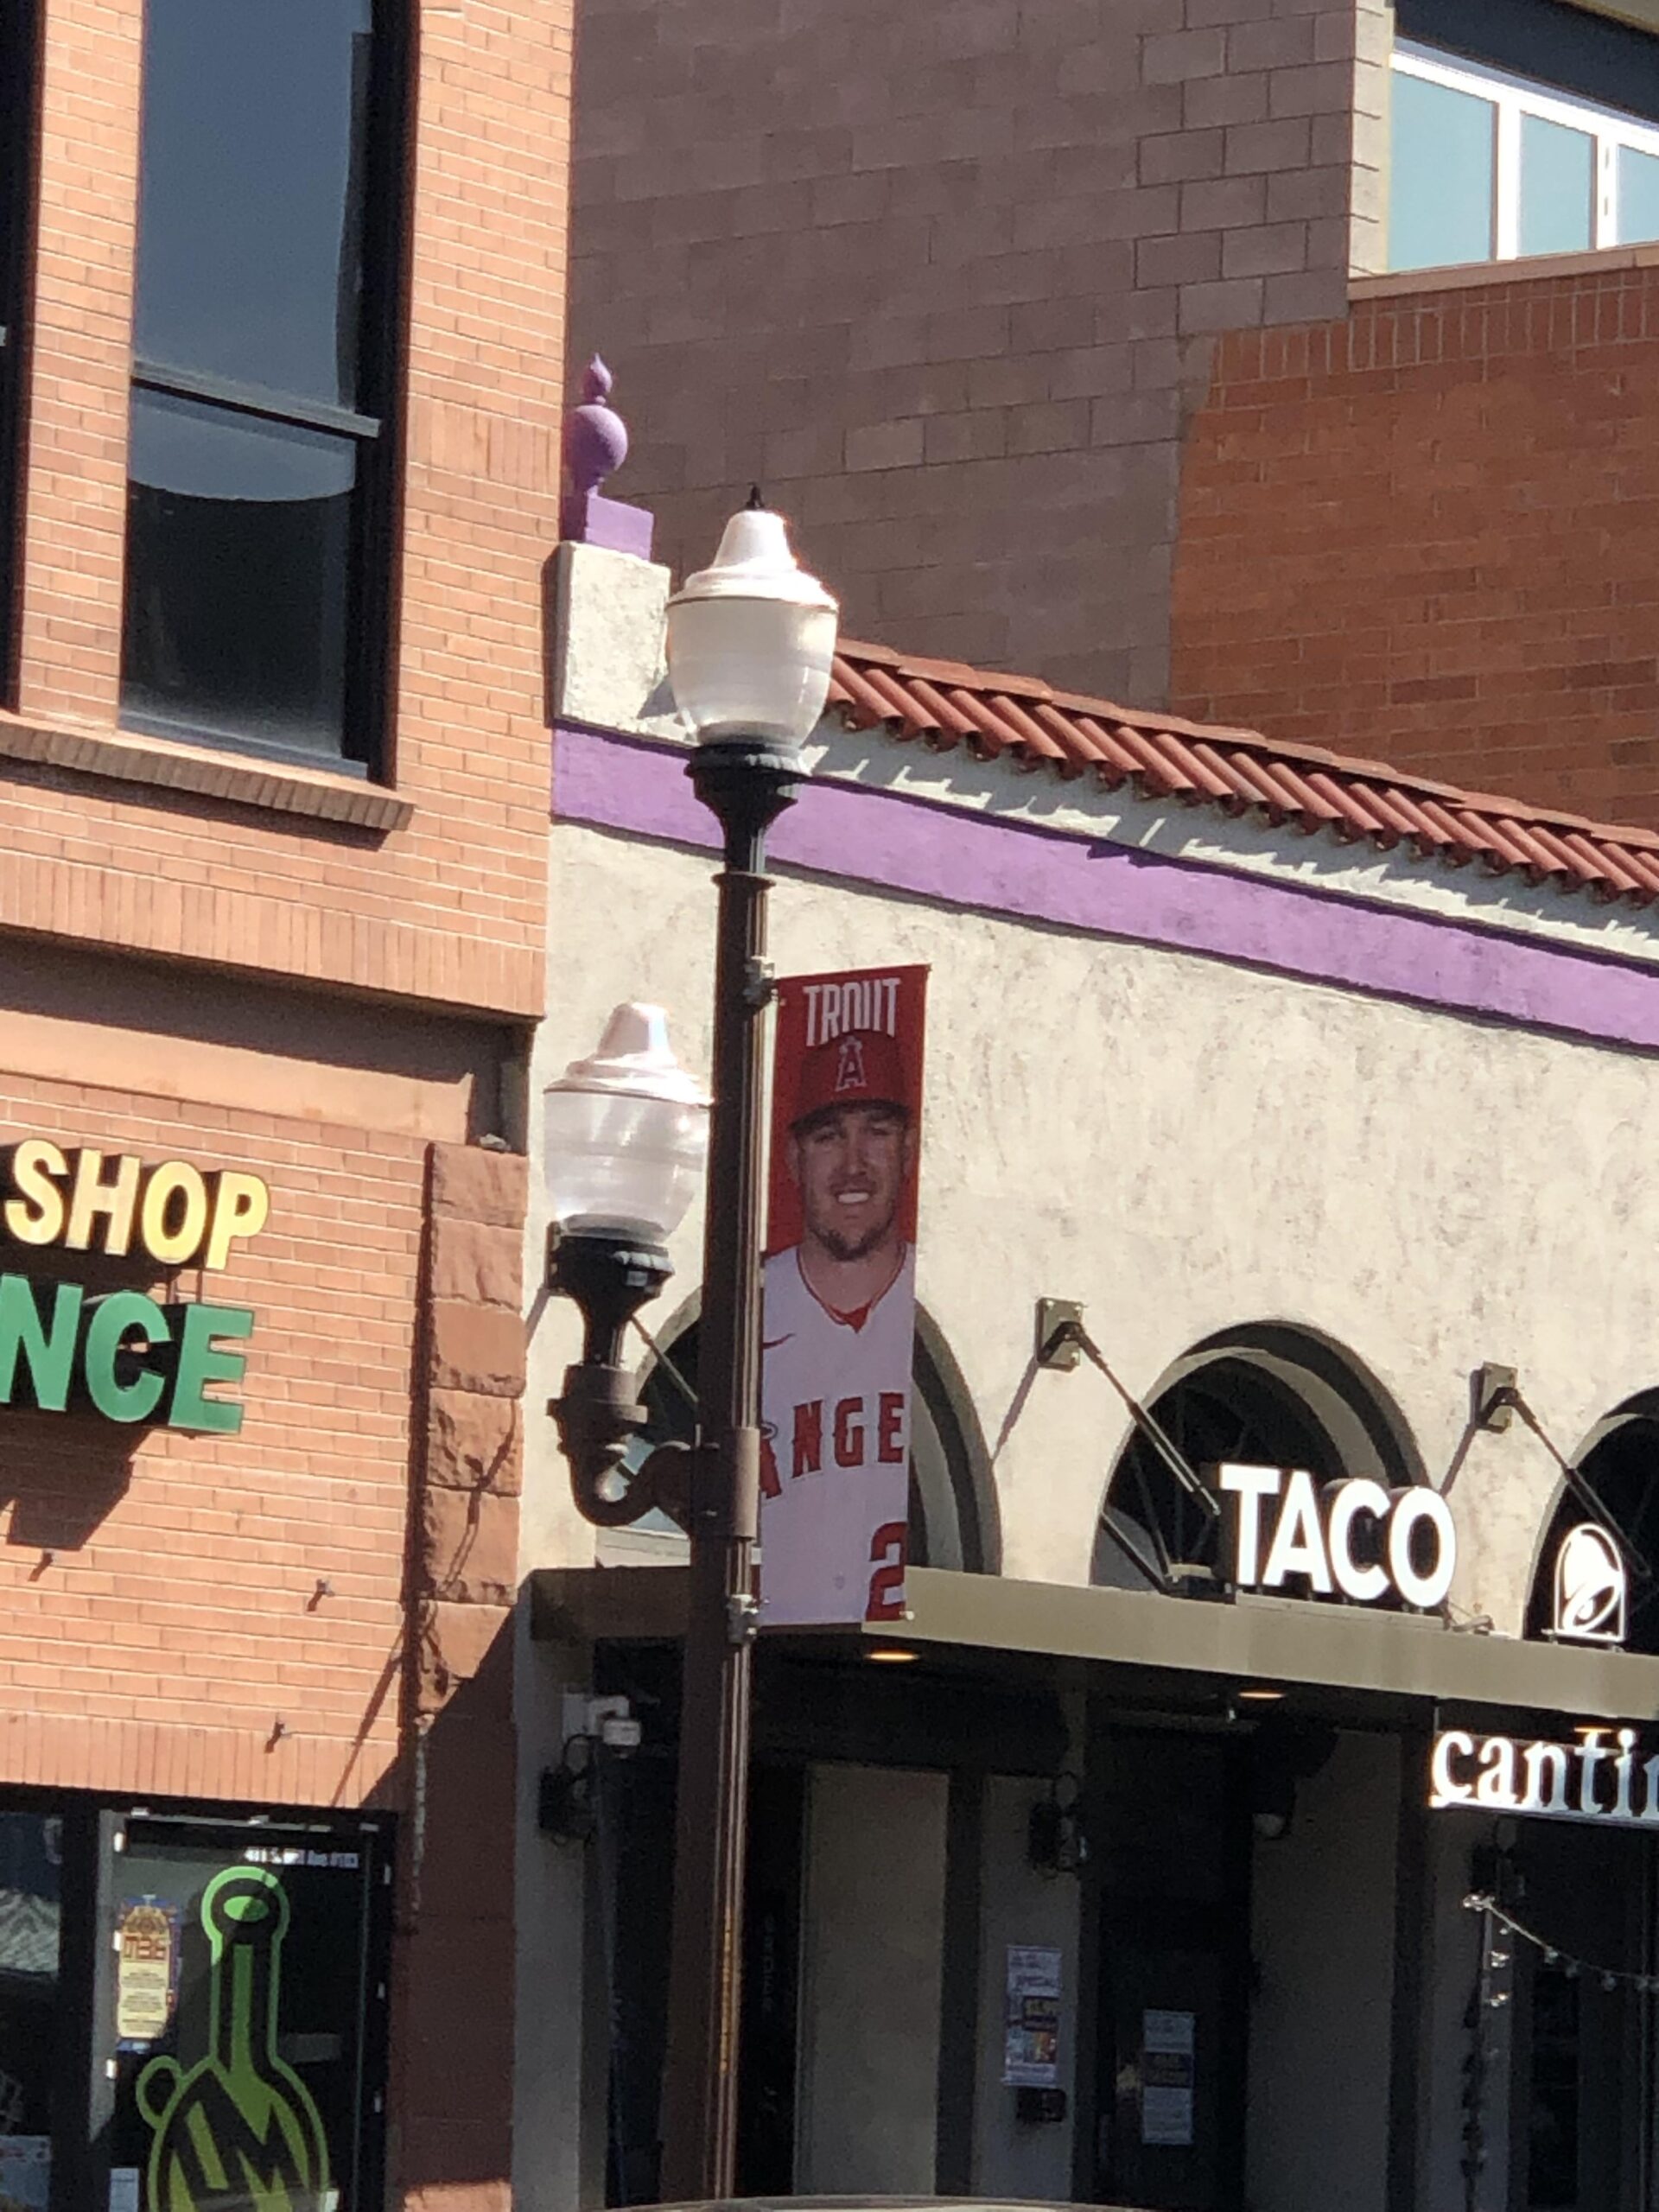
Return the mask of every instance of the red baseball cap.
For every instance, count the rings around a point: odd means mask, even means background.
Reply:
[[[796,1128],[825,1111],[848,1105],[881,1103],[908,1111],[903,1071],[896,1040],[883,1032],[853,1030],[816,1046],[804,1055],[790,1127]]]

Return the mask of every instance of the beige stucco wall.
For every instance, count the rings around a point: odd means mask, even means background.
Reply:
[[[902,961],[931,963],[918,1288],[969,1382],[984,1435],[995,1444],[1026,1383],[1038,1296],[1076,1297],[1118,1372],[1143,1399],[1193,1343],[1235,1324],[1275,1319],[1318,1331],[1357,1356],[1396,1402],[1428,1475],[1443,1479],[1465,1430],[1468,1371],[1484,1359],[1513,1363],[1543,1422],[1568,1451],[1620,1399],[1659,1380],[1659,1205],[1645,1134],[1659,1106],[1659,1064],[1649,1058],[1304,983],[1196,957],[941,908],[823,880],[784,880],[773,900],[773,950],[780,972]],[[647,995],[669,1007],[683,1058],[707,1069],[713,906],[710,859],[562,823],[553,830],[551,1000],[535,1085],[591,1043],[616,999]],[[1128,1431],[1122,1408],[1089,1370],[1035,1376],[996,1456],[1006,1574],[1085,1583],[1103,1488]],[[1476,1437],[1452,1491],[1462,1546],[1454,1605],[1518,1633],[1537,1539],[1558,1479],[1544,1448],[1517,1424],[1506,1437]],[[594,1534],[576,1521],[545,1429],[531,1440],[524,1522],[525,1567],[592,1559]],[[553,1389],[576,1333],[563,1312],[545,1313],[534,1332],[531,1403]],[[700,1222],[695,1216],[675,1243],[678,1277],[655,1318],[695,1286]]]

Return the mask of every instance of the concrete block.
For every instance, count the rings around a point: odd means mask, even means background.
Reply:
[[[1163,391],[1103,397],[1092,403],[1090,443],[1097,448],[1148,445],[1178,439],[1181,414],[1181,397],[1174,387]]]
[[[924,424],[920,418],[910,418],[850,428],[845,436],[844,465],[850,473],[913,467],[923,459]]]
[[[521,1395],[524,1384],[524,1327],[518,1312],[448,1300],[435,1300],[430,1306],[429,1380],[435,1389],[468,1391],[486,1395],[512,1398]]]
[[[421,1588],[436,1599],[472,1605],[509,1605],[518,1589],[518,1500],[483,1491],[470,1492],[429,1485],[422,1493],[417,1558]]]
[[[1280,171],[1268,175],[1266,218],[1270,222],[1344,216],[1350,206],[1350,173],[1340,167]],[[1374,173],[1354,175],[1352,184],[1356,202]]]
[[[1006,410],[999,407],[988,407],[929,418],[925,426],[924,457],[928,463],[963,461],[1001,457],[1007,449]]]
[[[1071,450],[1088,444],[1090,430],[1090,404],[1086,398],[1064,402],[1052,402],[1011,409],[1007,416],[1007,450],[1012,454],[1029,454]]]
[[[663,657],[664,612],[671,578],[668,568],[601,548],[566,543],[557,546],[555,560],[553,719],[591,723],[598,727],[664,734],[684,734],[667,686]]]
[[[1226,34],[1219,26],[1147,35],[1142,42],[1140,76],[1144,86],[1175,82],[1221,74],[1226,67]]]
[[[456,1217],[493,1226],[523,1228],[528,1204],[528,1160],[523,1154],[459,1144],[438,1143],[432,1146],[430,1206],[434,1217]],[[622,556],[603,556],[603,561],[620,560],[630,569],[645,565]],[[572,553],[588,553],[594,549],[570,547]]]
[[[1127,290],[1098,304],[1096,314],[1096,341],[1107,343],[1173,335],[1176,329],[1178,294],[1173,286]]]
[[[1263,222],[1266,205],[1266,177],[1261,174],[1252,174],[1193,182],[1183,186],[1181,195],[1181,225],[1183,232],[1222,230]]]
[[[1141,240],[1136,250],[1136,288],[1184,284],[1212,280],[1219,276],[1221,265],[1220,233],[1188,232],[1172,237]]]
[[[1126,342],[1103,346],[1077,347],[1052,357],[1048,388],[1053,399],[1099,396],[1128,390],[1135,372],[1135,349]]]
[[[519,1309],[522,1302],[523,1268],[523,1235],[519,1229],[492,1226],[435,1212],[431,1228],[431,1288],[433,1296]]]
[[[1334,321],[1345,315],[1347,305],[1346,271],[1338,267],[1272,276],[1265,278],[1262,321],[1270,324]]]
[[[1351,66],[1344,62],[1325,62],[1273,70],[1269,77],[1268,109],[1270,118],[1345,114],[1351,111],[1353,79]]]
[[[1309,166],[1311,159],[1311,126],[1306,118],[1294,118],[1230,127],[1226,133],[1225,167],[1228,175],[1301,168]]]
[[[1138,176],[1141,184],[1149,186],[1221,175],[1225,143],[1219,127],[1205,130],[1193,130],[1144,139],[1139,149]]]
[[[514,1496],[522,1489],[522,1418],[520,1401],[472,1392],[435,1389],[429,1391],[424,1476],[427,1484],[465,1491],[482,1489]]]
[[[1309,250],[1308,226],[1300,222],[1255,226],[1227,232],[1224,243],[1223,270],[1225,276],[1255,276],[1301,270],[1307,265]]]
[[[419,1608],[419,1697],[423,1711],[437,1711],[467,1682],[475,1680],[493,1658],[502,1638],[502,1670],[510,1686],[512,1612],[504,1606],[429,1600]]]
[[[1227,54],[1230,71],[1273,70],[1312,62],[1315,58],[1317,26],[1325,19],[1304,15],[1237,23],[1228,31]]]
[[[1090,295],[1015,304],[1011,310],[1010,340],[1014,352],[1021,353],[1090,346],[1094,340],[1096,302]]]
[[[1182,120],[1188,129],[1196,130],[1266,120],[1268,114],[1268,79],[1265,72],[1256,74],[1235,74],[1191,81],[1182,87]]]
[[[1263,293],[1261,278],[1233,278],[1226,281],[1185,285],[1180,289],[1179,327],[1183,334],[1211,333],[1255,327],[1262,321]]]

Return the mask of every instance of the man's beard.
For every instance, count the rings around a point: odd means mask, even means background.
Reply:
[[[844,1263],[861,1260],[876,1251],[892,1236],[895,1215],[891,1211],[884,1219],[850,1235],[836,1222],[826,1224],[813,1220],[808,1224],[814,1237],[835,1260]]]

